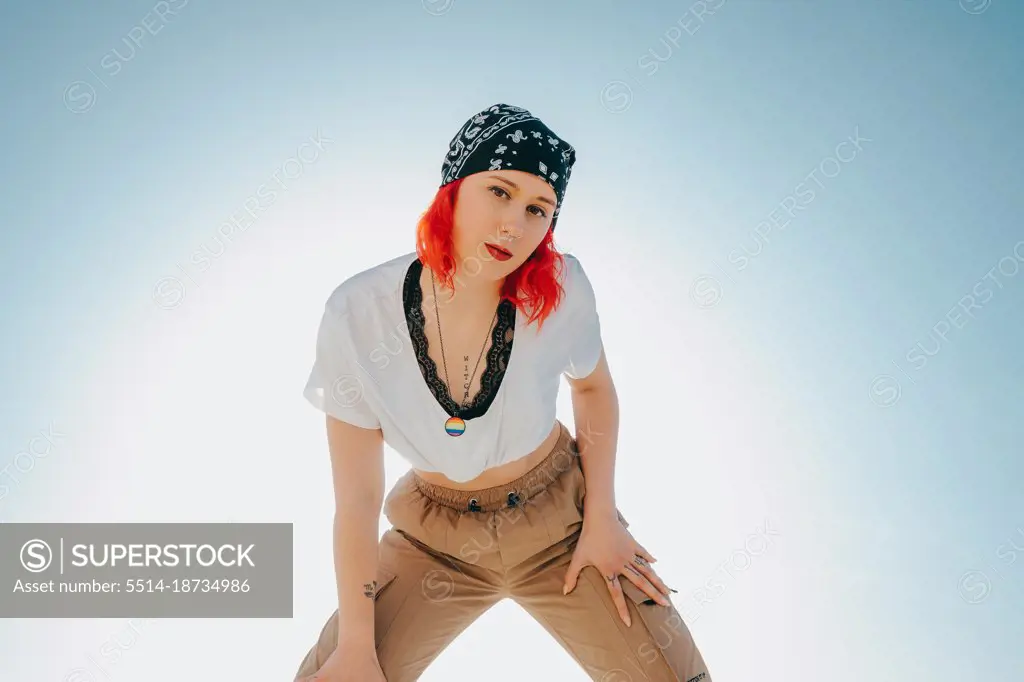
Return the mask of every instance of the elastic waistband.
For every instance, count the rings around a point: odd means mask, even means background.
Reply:
[[[462,511],[488,512],[524,504],[527,500],[543,491],[562,474],[577,466],[578,450],[574,439],[566,426],[558,420],[561,432],[550,453],[539,463],[520,477],[504,485],[475,490],[459,490],[427,482],[413,472],[413,483],[422,494],[436,503]]]

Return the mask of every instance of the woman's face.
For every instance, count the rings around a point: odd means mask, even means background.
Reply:
[[[500,279],[515,271],[533,252],[543,239],[550,226],[556,199],[554,191],[544,180],[533,174],[521,171],[506,170],[474,173],[465,178],[459,188],[455,206],[453,239],[458,271],[472,276],[479,274],[490,280]],[[503,250],[507,255],[494,250],[487,245]]]

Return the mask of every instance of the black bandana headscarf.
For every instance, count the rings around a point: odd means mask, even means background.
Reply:
[[[554,229],[575,158],[575,148],[554,134],[545,124],[524,108],[503,104],[496,104],[468,119],[450,143],[449,151],[442,165],[442,187],[453,181],[478,172],[500,170],[516,170],[534,174],[545,180],[556,194],[556,206],[552,215],[551,229]]]

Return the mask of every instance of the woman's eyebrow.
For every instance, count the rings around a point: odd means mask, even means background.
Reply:
[[[501,182],[505,183],[518,191],[519,189],[518,185],[511,181],[501,177],[492,175],[493,176],[488,176]],[[543,202],[553,207],[555,206],[554,202],[547,198],[542,196],[536,196],[536,200]]]

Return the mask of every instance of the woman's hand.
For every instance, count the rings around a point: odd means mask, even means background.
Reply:
[[[318,671],[312,675],[296,679],[295,682],[387,682],[375,652],[372,648],[366,649],[348,649],[344,647],[338,647],[332,652]]]
[[[567,594],[575,588],[578,576],[583,567],[589,565],[595,566],[605,578],[606,585],[624,623],[629,627],[631,622],[619,580],[619,575],[623,575],[650,597],[663,606],[670,605],[665,595],[671,591],[655,573],[649,563],[657,561],[646,549],[637,542],[616,517],[586,519],[583,524],[581,535],[568,568],[563,593]]]

